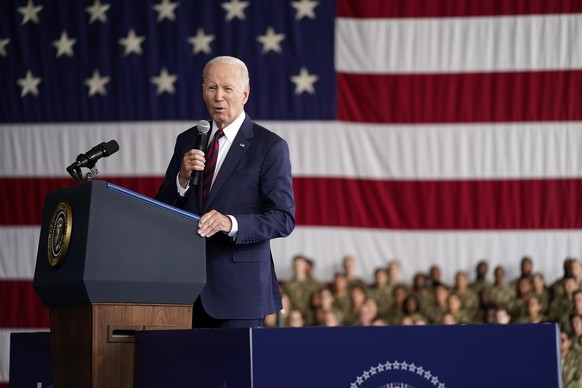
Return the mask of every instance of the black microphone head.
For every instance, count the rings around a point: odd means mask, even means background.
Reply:
[[[197,128],[199,133],[207,134],[210,129],[210,124],[209,122],[204,120],[200,120],[197,124]]]
[[[119,144],[114,140],[112,140],[106,143],[103,143],[103,152],[104,156],[109,156],[113,154],[119,150]]]

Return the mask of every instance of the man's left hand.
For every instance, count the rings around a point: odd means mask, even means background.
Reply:
[[[201,218],[198,224],[198,234],[203,237],[210,237],[219,232],[229,233],[231,231],[232,225],[231,219],[215,210],[211,210],[210,212],[204,214]]]

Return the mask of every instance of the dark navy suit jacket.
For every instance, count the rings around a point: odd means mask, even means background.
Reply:
[[[254,122],[247,115],[216,177],[205,208],[201,208],[201,187],[191,187],[183,198],[179,196],[176,186],[176,179],[184,154],[195,146],[197,135],[197,127],[190,128],[178,136],[174,152],[156,199],[201,216],[213,208],[225,215],[233,215],[239,223],[238,237],[234,240],[221,232],[207,239],[206,248],[207,282],[200,295],[204,307],[208,314],[217,319],[257,319],[281,309],[281,300],[270,247],[270,239],[288,236],[295,227],[295,208],[288,143],[279,136]]]

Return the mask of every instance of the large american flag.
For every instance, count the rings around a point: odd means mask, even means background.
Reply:
[[[534,268],[552,281],[560,275],[563,258],[581,256],[582,239],[582,1],[513,0],[114,0],[1,0],[0,5],[0,387],[8,382],[9,332],[48,329],[48,314],[32,290],[44,194],[76,183],[64,170],[79,154],[104,141],[117,140],[121,151],[97,164],[103,178],[149,196],[155,195],[172,152],[176,135],[208,116],[201,97],[201,75],[204,64],[215,55],[236,55],[248,64],[251,74],[251,94],[246,113],[288,140],[291,152],[297,209],[297,228],[291,236],[273,243],[276,264],[281,280],[291,276],[291,256],[301,253],[315,259],[315,277],[329,281],[346,253],[357,256],[361,275],[370,280],[373,269],[396,257],[402,262],[405,279],[435,263],[441,265],[448,280],[456,270],[472,271],[478,259],[505,265],[509,276],[517,275],[519,259],[526,254],[534,258]]]

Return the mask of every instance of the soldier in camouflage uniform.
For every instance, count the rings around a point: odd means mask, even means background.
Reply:
[[[563,388],[582,388],[582,357],[578,353],[571,351],[572,340],[570,336],[567,332],[562,330],[560,333],[560,350],[561,358],[562,376]]]
[[[479,299],[477,293],[473,289],[469,288],[469,282],[467,273],[463,271],[458,271],[455,275],[454,293],[460,298],[462,314],[467,315],[469,320],[472,322],[476,320],[479,315]],[[458,316],[457,321],[461,323]]]
[[[476,277],[475,281],[470,284],[470,288],[475,291],[478,295],[484,288],[489,288],[493,285],[487,279],[487,275],[489,267],[487,260],[482,260],[477,263],[476,269]]]
[[[427,277],[424,273],[417,272],[413,278],[412,290],[411,291],[418,301],[420,314],[426,315],[427,310],[434,302],[434,292],[427,287]]]
[[[501,266],[497,266],[494,271],[494,275],[495,279],[494,283],[491,289],[491,299],[494,304],[505,309],[509,309],[512,301],[515,297],[516,292],[514,288],[508,286],[505,282],[505,269]]]
[[[582,355],[582,315],[576,314],[572,314],[570,317],[570,324],[572,328],[572,340],[571,351],[574,351]]]
[[[443,284],[438,284],[433,287],[434,299],[432,304],[426,308],[425,313],[429,320],[429,322],[434,324],[441,323],[443,315],[447,312],[448,306],[449,289]]]
[[[309,267],[307,259],[303,255],[298,255],[293,258],[293,278],[285,283],[282,291],[289,297],[291,305],[291,309],[300,310],[306,324],[309,325],[313,324],[313,312],[311,302],[312,294],[320,288],[320,284],[308,275],[308,267]]]
[[[375,300],[378,306],[378,312],[379,316],[384,317],[388,314],[388,311],[392,303],[392,289],[388,283],[388,275],[386,269],[382,267],[376,269],[374,273],[374,277],[375,281],[371,286],[368,292],[368,296]]]
[[[574,294],[577,289],[577,280],[571,275],[563,278],[562,285],[564,290],[561,297],[552,300],[549,311],[549,319],[556,322],[560,323],[564,330],[571,331],[569,315],[573,312],[574,304]]]

